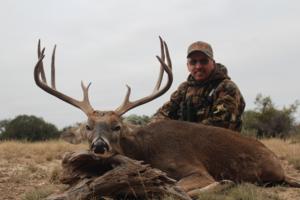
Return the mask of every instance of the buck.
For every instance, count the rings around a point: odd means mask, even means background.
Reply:
[[[162,95],[170,88],[173,79],[171,61],[167,45],[160,37],[161,56],[156,56],[161,65],[159,77],[153,91],[150,95],[135,101],[130,101],[130,96],[131,90],[129,86],[124,101],[118,108],[113,111],[101,111],[93,109],[89,101],[88,91],[90,84],[86,86],[81,82],[83,94],[83,100],[80,101],[72,98],[58,91],[55,85],[55,45],[52,55],[51,86],[47,84],[43,66],[44,53],[45,49],[41,50],[40,40],[38,44],[38,61],[34,70],[34,78],[37,85],[46,92],[82,110],[87,116],[87,123],[85,129],[85,135],[89,142],[90,150],[101,157],[109,157],[117,154],[121,154],[137,160],[142,160],[154,167],[166,172],[168,176],[178,181],[177,184],[192,197],[196,197],[199,193],[209,189],[213,189],[234,183],[247,182],[260,184],[277,183],[284,183],[290,186],[296,187],[300,187],[300,181],[286,175],[277,156],[258,140],[245,137],[231,130],[182,121],[167,120],[155,122],[145,126],[137,128],[132,128],[123,122],[122,116],[128,111],[136,107],[151,101]],[[166,72],[168,79],[166,83],[161,88],[164,72]]]

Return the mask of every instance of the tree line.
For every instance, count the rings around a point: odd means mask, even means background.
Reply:
[[[45,121],[41,118],[31,115],[20,115],[11,120],[7,119],[0,121],[0,139],[3,140],[17,140],[36,141],[40,141],[57,138],[60,136],[60,132],[56,126],[50,123]]]
[[[283,106],[283,108],[278,108],[273,102],[270,96],[265,96],[258,94],[255,99],[254,103],[255,107],[254,109],[245,111],[243,115],[243,133],[246,134],[253,133],[257,138],[268,137],[266,138],[272,137],[276,137],[285,138],[293,134],[299,133],[299,125],[296,121],[295,115],[299,106],[299,101],[295,101],[295,102],[288,106]]]
[[[276,137],[285,138],[293,134],[300,133],[300,126],[296,121],[295,114],[299,106],[299,102],[297,101],[290,105],[279,109],[273,102],[271,97],[258,94],[255,100],[255,109],[246,110],[243,115],[243,129],[242,134],[255,136],[259,138],[266,137]],[[40,141],[59,138],[60,134],[70,126],[64,128],[60,130],[54,125],[39,117],[31,115],[20,115],[11,120],[9,119],[0,120],[0,140],[13,140]],[[129,122],[136,125],[145,125],[150,121],[151,117],[144,115],[141,116],[133,114],[125,117],[125,121]]]

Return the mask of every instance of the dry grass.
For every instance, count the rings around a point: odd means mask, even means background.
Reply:
[[[76,149],[86,149],[88,145],[72,145],[62,141],[52,141],[31,143],[27,142],[9,141],[0,142],[0,195],[2,200],[15,199],[37,199],[35,200],[41,199],[53,192],[59,190],[64,187],[59,184],[59,174],[61,170],[61,160],[64,153],[68,151],[72,151]]]
[[[285,160],[286,160],[291,164],[297,169],[300,170],[300,143],[297,142],[296,143],[294,138],[287,140],[286,141],[277,139],[266,139],[262,140],[263,143],[277,155],[280,159]]]
[[[56,189],[55,186],[51,185],[52,186],[37,188],[35,189],[27,192],[22,198],[24,200],[40,200],[48,196],[54,192],[55,192]]]
[[[199,200],[279,200],[279,196],[276,194],[272,194],[263,190],[261,187],[256,186],[252,184],[244,183],[225,191],[216,193],[205,193],[199,196]]]
[[[59,141],[53,140],[54,141],[38,142],[33,143],[27,142],[12,141],[0,142],[0,157],[8,161],[9,162],[16,159],[21,160],[28,160],[33,161],[39,164],[42,164],[54,160],[60,160],[65,151],[71,151],[77,149],[81,147],[86,149],[86,145],[72,145],[60,140]]]
[[[65,186],[59,184],[59,178],[61,170],[61,163],[62,155],[68,151],[73,151],[77,149],[85,149],[89,146],[87,144],[75,145],[69,144],[63,141],[52,141],[31,143],[27,142],[6,141],[0,143],[0,199],[5,200],[39,200],[52,193],[57,192],[65,188]],[[300,199],[300,189],[296,189],[284,187],[266,188],[258,187],[251,184],[241,184],[227,191],[213,194],[202,194],[200,200],[236,200],[262,200],[260,199],[273,200],[285,199],[289,200]],[[300,168],[300,145],[299,140],[294,140],[284,141],[277,139],[269,139],[262,142],[267,146],[281,158],[284,167],[288,174],[300,179],[300,171],[294,168]]]

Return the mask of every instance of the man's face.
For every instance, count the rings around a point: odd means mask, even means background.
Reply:
[[[191,74],[196,81],[203,81],[207,79],[215,68],[215,64],[213,60],[208,57],[203,53],[199,51],[197,52],[198,51],[191,53],[192,54],[188,57],[187,64],[188,69]]]

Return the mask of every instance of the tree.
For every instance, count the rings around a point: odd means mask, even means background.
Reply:
[[[59,137],[58,129],[53,124],[45,122],[43,119],[32,115],[31,116],[25,115],[20,115],[15,118],[7,123],[5,127],[5,131],[1,134],[1,139],[14,139],[19,140],[38,141],[50,139]]]
[[[277,137],[275,136],[285,137],[295,126],[295,119],[294,115],[300,103],[297,101],[289,106],[287,107],[285,106],[281,109],[276,108],[276,107],[269,96],[265,97],[260,94],[258,94],[255,100],[256,109],[252,110],[249,110],[245,112],[243,116],[244,124],[244,129],[249,130],[255,130],[257,137]]]
[[[5,120],[1,120],[0,123],[0,137],[1,135],[1,134],[5,132],[6,130],[6,126],[9,124],[10,120],[6,119]]]
[[[128,116],[124,119],[127,121],[135,125],[143,125],[147,124],[150,120],[150,117],[146,115],[144,115],[140,116],[135,114],[132,114]]]

